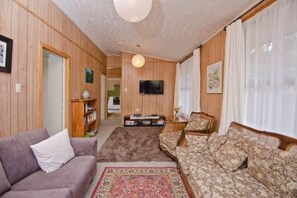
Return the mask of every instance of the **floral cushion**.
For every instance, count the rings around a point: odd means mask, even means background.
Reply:
[[[188,149],[193,152],[207,152],[208,150],[207,140],[208,136],[200,136],[190,135],[186,135],[187,145]]]
[[[189,176],[187,177],[192,190],[194,191],[195,197],[208,197],[223,198],[230,197],[234,198],[251,197],[259,198],[266,197],[276,197],[275,194],[262,184],[248,174],[247,169],[243,170],[239,170],[235,172],[230,173],[226,173],[223,169],[218,169],[213,167],[206,163],[204,167],[200,167],[194,164],[191,164],[189,170]]]
[[[185,130],[201,130],[206,129],[209,121],[208,119],[201,118],[199,114],[191,114],[190,118],[185,128]]]
[[[228,172],[231,172],[236,170],[245,162],[247,157],[247,153],[243,150],[245,140],[244,137],[243,133],[238,131],[237,129],[230,127],[226,135],[227,136],[227,140],[225,144],[223,144],[220,148],[213,152],[212,151],[212,155],[217,162]]]
[[[197,158],[197,154],[189,151],[190,150],[186,147],[182,147],[178,146],[176,148],[176,156],[178,160],[179,165],[181,169],[186,176],[188,176],[189,165],[190,166],[192,164],[196,164]]]
[[[176,148],[178,139],[180,138],[182,131],[174,131],[176,132],[162,133],[159,135],[160,144],[161,142],[163,143],[169,147],[170,148],[174,150]]]
[[[213,156],[216,162],[217,162],[228,172],[236,171],[244,162],[247,158],[247,156],[246,152],[241,149],[240,148],[235,146],[232,141],[227,140],[227,142],[221,146],[218,150],[213,153]]]
[[[181,147],[177,146],[176,151],[176,155],[180,166],[185,174],[188,175],[190,165],[191,166],[192,166],[204,168],[208,167],[210,169],[212,168],[213,170],[217,169],[219,170],[223,170],[218,163],[216,163],[209,153],[198,153],[190,151],[187,147]]]
[[[217,132],[215,132],[211,134],[208,139],[208,146],[210,154],[214,153],[217,150],[226,142],[227,138],[226,136],[219,136]]]
[[[252,145],[248,148],[248,154],[249,158],[248,165],[249,173],[268,188],[275,193],[284,197],[297,197],[297,157],[290,154],[289,152],[269,147],[263,144],[259,141],[254,140]]]

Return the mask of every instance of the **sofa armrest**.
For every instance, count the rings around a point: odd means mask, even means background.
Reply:
[[[180,131],[184,129],[187,123],[188,122],[176,122],[166,121],[161,131],[160,132],[160,133],[164,133],[173,132]]]
[[[74,150],[75,156],[97,156],[97,139],[95,138],[70,138],[71,145],[72,145]]]

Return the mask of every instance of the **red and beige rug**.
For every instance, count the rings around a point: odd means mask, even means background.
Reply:
[[[170,167],[124,167],[126,168],[118,167],[106,167],[93,192],[91,198],[108,198],[112,197],[123,198],[165,198],[172,198],[176,197],[181,198],[188,198],[189,196],[184,185],[180,176],[178,173],[176,168]]]

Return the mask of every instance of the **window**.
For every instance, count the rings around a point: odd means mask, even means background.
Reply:
[[[245,23],[246,45],[246,79],[245,90],[246,94],[245,117],[245,123],[256,128],[268,131],[272,131],[285,134],[293,137],[297,137],[297,50],[297,1],[290,0],[279,1],[267,9],[263,11]]]

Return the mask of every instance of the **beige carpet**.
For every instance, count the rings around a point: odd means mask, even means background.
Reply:
[[[140,161],[147,162],[151,161],[162,162],[169,162],[174,161],[163,152],[159,149],[159,133],[161,128],[157,127],[117,127],[110,136],[98,152],[97,159],[98,162],[131,162]]]

